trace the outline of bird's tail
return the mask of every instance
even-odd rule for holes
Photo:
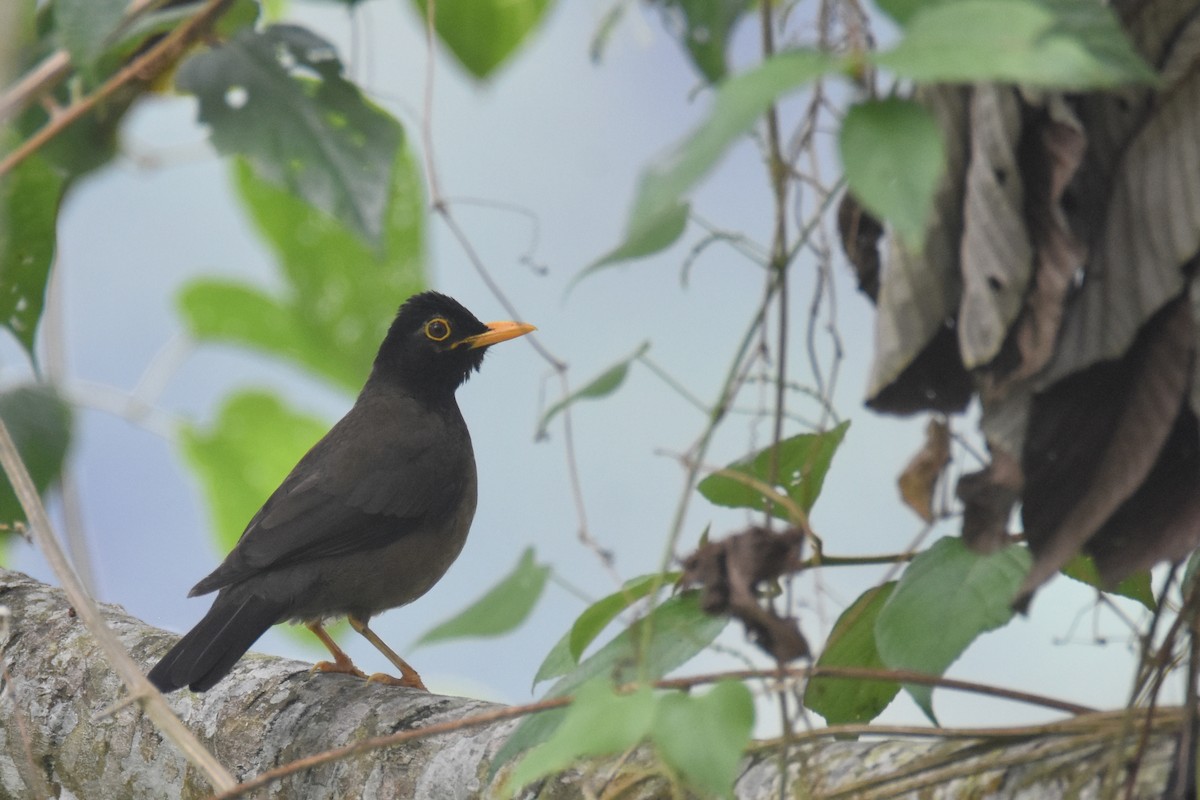
[[[178,641],[148,674],[148,679],[162,692],[170,692],[186,686],[197,692],[206,691],[227,675],[237,661],[267,629],[280,620],[285,611],[282,605],[255,596],[232,598],[223,594],[219,595],[205,617],[189,632]]]

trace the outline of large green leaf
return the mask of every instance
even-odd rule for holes
[[[526,619],[543,592],[550,568],[535,561],[534,549],[530,546],[523,553],[513,570],[491,589],[470,606],[451,619],[436,626],[422,635],[413,646],[457,638],[496,636],[512,631]]]
[[[712,643],[728,623],[726,617],[708,615],[699,607],[698,592],[687,592],[668,599],[648,615],[625,630],[555,683],[546,694],[547,698],[571,695],[585,683],[599,676],[617,685],[638,679],[651,682],[681,666]],[[491,776],[514,757],[547,740],[562,721],[563,711],[559,709],[524,718],[491,762]],[[647,648],[642,650],[647,624],[652,628]]]
[[[0,324],[9,329],[32,357],[37,329],[44,306],[47,281],[56,246],[56,221],[65,183],[56,170],[39,154],[34,154],[0,180]]]
[[[418,171],[404,146],[395,153],[382,250],[372,250],[342,225],[258,177],[243,161],[235,163],[234,182],[259,230],[276,253],[288,285],[282,296],[273,296],[238,283],[203,278],[186,286],[180,296],[181,311],[193,334],[201,339],[236,343],[289,359],[354,392],[360,387],[401,300],[425,288],[423,261],[424,216]]]
[[[841,69],[842,61],[818,51],[797,50],[778,54],[754,69],[727,79],[718,86],[708,116],[691,134],[643,173],[628,225],[624,242],[604,257],[584,270],[576,279],[623,258],[648,254],[669,245],[680,233],[688,211],[683,198],[721,159],[733,143],[746,133],[774,102],[784,94],[798,89],[822,75]]]
[[[1011,603],[1032,563],[1026,546],[1012,545],[991,554],[979,554],[968,549],[959,537],[944,537],[918,556],[909,564],[875,622],[875,638],[880,658],[888,668],[912,670],[940,676],[980,634],[1006,625],[1013,615]],[[926,714],[936,723],[932,707],[932,687],[905,685],[906,689]]]
[[[876,645],[875,628],[878,615],[890,597],[896,583],[889,582],[868,590],[839,616],[817,662],[816,667],[849,667],[882,668],[886,666],[880,657]],[[829,724],[870,722],[888,706],[901,687],[895,682],[857,680],[818,676],[809,681],[804,694],[804,706],[823,716]]]
[[[823,433],[797,435],[779,443],[776,458],[776,486],[806,512],[810,511],[820,493],[826,473],[850,423],[846,421]],[[697,487],[702,495],[715,504],[723,506],[761,510],[767,508],[767,499],[752,486],[726,475],[714,474],[701,481]],[[757,481],[769,484],[773,446],[728,465],[727,470],[743,474]],[[783,519],[790,517],[785,509],[771,502],[771,514]]]
[[[537,436],[544,436],[548,425],[551,420],[569,406],[582,399],[598,399],[614,393],[623,383],[627,376],[630,365],[649,349],[649,342],[642,344],[634,353],[611,367],[584,386],[563,399],[553,404],[546,410],[538,424]]]
[[[659,698],[652,729],[652,740],[661,758],[691,785],[707,794],[730,798],[734,797],[733,786],[738,775],[744,750],[749,742],[755,719],[754,700],[748,688],[738,681],[721,681],[705,694],[699,696],[676,692],[668,692]]]
[[[510,57],[543,19],[551,0],[438,0],[435,4],[435,27],[440,38],[464,67],[476,78],[486,78]],[[415,0],[421,19],[425,20],[426,6],[423,0]]]
[[[193,56],[180,67],[176,85],[198,97],[200,119],[212,128],[212,141],[222,153],[246,155],[258,174],[335,218],[377,247],[383,240],[393,162],[403,131],[394,119],[365,100],[355,85],[342,77],[342,65],[330,43],[301,27],[277,24],[260,31],[243,31],[222,45]]]
[[[640,742],[650,731],[656,708],[656,699],[651,689],[644,686],[629,694],[616,694],[609,682],[594,678],[580,688],[571,704],[562,715],[562,723],[553,737],[529,751],[515,767],[501,791],[501,797],[511,797],[515,790],[538,779],[561,771],[579,759],[623,752]]]
[[[305,453],[328,429],[328,424],[316,418],[290,410],[274,394],[258,391],[243,391],[227,397],[214,423],[206,429],[188,423],[181,428],[180,442],[184,455],[202,484],[222,554],[233,547],[254,515]]]
[[[72,416],[70,407],[48,385],[27,385],[0,393],[0,417],[8,428],[20,455],[39,493],[44,493],[61,473],[71,439],[72,429]],[[6,524],[25,520],[25,515],[7,477],[0,470],[0,523]]]
[[[60,43],[70,55],[72,62],[76,67],[86,70],[90,69],[109,43],[111,38],[118,28],[128,4],[128,0],[55,0],[54,7],[55,28]]]
[[[940,130],[931,114],[915,102],[896,99],[862,102],[851,107],[845,115],[839,137],[841,159],[849,188],[865,208],[891,225],[911,249],[917,250],[922,243],[936,188],[945,166],[945,149]]]
[[[1112,9],[1094,0],[959,0],[952,2],[925,4],[907,20],[905,34],[895,48],[869,57],[877,64],[902,76],[922,82],[961,83],[999,81],[1063,89],[1092,89],[1154,80],[1154,73],[1135,52]]]

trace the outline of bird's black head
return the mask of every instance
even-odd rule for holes
[[[429,291],[412,296],[402,305],[381,346],[375,360],[371,380],[398,383],[415,394],[438,394],[452,392],[480,367],[486,350],[493,344],[523,335],[535,329],[531,324],[510,322],[483,323],[452,297]]]

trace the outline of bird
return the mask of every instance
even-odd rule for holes
[[[455,397],[456,390],[479,368],[489,347],[536,330],[531,324],[507,321],[484,324],[455,299],[429,290],[403,302],[381,345],[366,382],[350,410],[306,453],[254,516],[222,564],[190,590],[189,597],[218,592],[207,614],[162,657],[146,676],[164,694],[186,686],[197,693],[213,688],[266,630],[284,620],[305,624],[328,648],[334,660],[318,662],[312,671],[365,676],[324,630],[325,621],[343,616],[401,672],[400,677],[374,674],[368,679],[425,690],[419,674],[372,631],[367,622],[379,612],[408,604],[427,592],[445,573],[463,549],[477,504],[477,473],[470,436]]]

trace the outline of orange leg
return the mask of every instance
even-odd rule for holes
[[[381,652],[401,673],[401,677],[397,678],[381,673],[372,674],[367,680],[371,682],[376,682],[428,691],[418,673],[402,658],[385,643],[369,628],[366,622],[351,615],[348,619],[351,627],[365,638]]]
[[[311,668],[310,672],[337,673],[344,673],[354,675],[361,678],[367,678],[366,674],[357,668],[349,657],[334,641],[325,630],[320,620],[307,623],[308,628],[316,635],[332,654],[334,662],[320,661]]]

